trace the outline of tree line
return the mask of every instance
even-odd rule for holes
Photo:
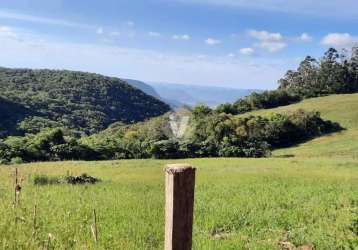
[[[289,146],[317,136],[341,130],[339,124],[323,120],[317,112],[308,112],[301,110],[285,114],[273,114],[267,117],[257,116],[251,116],[243,117],[217,112],[205,106],[197,106],[192,111],[190,129],[182,139],[175,139],[169,127],[169,116],[165,115],[143,122],[131,125],[120,123],[115,123],[105,130],[97,134],[78,138],[70,130],[61,128],[45,129],[39,133],[22,136],[12,136],[0,141],[0,158],[2,163],[13,163],[39,161],[79,160],[100,160],[153,158],[162,159],[210,157],[264,157],[269,156],[272,149]]]
[[[216,111],[231,114],[241,114],[255,110],[272,108],[287,105],[298,102],[305,98],[309,98],[323,96],[333,94],[345,94],[358,92],[358,55],[349,56],[346,50],[339,52],[335,48],[331,48],[318,60],[310,56],[308,56],[301,62],[296,70],[289,70],[282,79],[278,80],[279,86],[277,90],[267,91],[260,93],[254,93],[231,104],[229,103],[218,106]]]

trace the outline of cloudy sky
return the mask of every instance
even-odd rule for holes
[[[278,79],[290,68],[296,68],[299,61],[307,55],[320,57],[328,47],[349,48],[358,43],[358,2],[353,0],[179,0],[38,0],[0,0],[0,66],[9,67],[68,69],[87,71],[109,75],[150,81],[222,86],[238,88],[249,88],[270,89],[276,87]]]

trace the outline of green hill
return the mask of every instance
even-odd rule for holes
[[[0,125],[3,135],[12,133],[14,129],[23,118],[27,117],[26,122],[30,124],[38,124],[39,127],[47,127],[55,122],[65,127],[82,131],[88,133],[93,133],[104,129],[110,124],[119,121],[126,123],[141,121],[160,115],[170,110],[169,106],[161,101],[131,86],[121,79],[90,73],[69,71],[18,69],[14,69],[0,68],[0,97],[8,103],[15,105],[18,112],[14,112],[14,108],[0,108],[0,116],[11,118],[12,122],[7,122],[1,118]],[[26,111],[27,109],[37,113],[34,117]],[[24,124],[21,127],[29,127]],[[18,124],[13,124],[15,120]]]
[[[347,94],[345,95],[334,95],[323,97],[308,99],[296,104],[272,109],[260,110],[244,114],[241,116],[256,115],[268,115],[271,113],[282,113],[299,109],[304,109],[310,111],[320,111],[322,118],[337,122],[343,126],[346,130],[342,132],[320,137],[305,143],[286,149],[281,149],[274,152],[274,156],[288,156],[290,155],[306,157],[337,157],[358,158],[358,94]]]

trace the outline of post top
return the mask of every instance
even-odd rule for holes
[[[185,171],[186,170],[194,170],[196,169],[192,166],[188,164],[169,164],[165,166],[164,171],[171,174],[176,173],[180,173]]]

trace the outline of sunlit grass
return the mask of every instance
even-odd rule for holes
[[[352,160],[312,159],[201,159],[185,160],[198,168],[197,176],[194,232],[194,249],[279,249],[278,241],[287,240],[297,245],[312,244],[318,249],[348,249],[353,246],[358,246],[357,237],[350,228],[356,216],[355,212],[358,198],[358,163]],[[127,161],[42,163],[19,166],[20,176],[25,179],[20,204],[16,210],[12,209],[13,195],[13,167],[0,167],[0,188],[1,192],[0,217],[1,249],[38,249],[47,244],[49,232],[55,238],[51,240],[51,245],[57,249],[162,249],[164,238],[164,177],[163,166],[170,161],[143,160]],[[68,170],[73,174],[87,173],[100,178],[104,181],[93,186],[75,186],[65,185],[33,186],[32,177],[35,173],[53,176],[65,175]],[[99,217],[99,242],[95,243],[91,234],[92,211],[95,207]],[[33,209],[36,203],[38,208],[38,227],[33,237]],[[22,219],[15,224],[15,216]]]

